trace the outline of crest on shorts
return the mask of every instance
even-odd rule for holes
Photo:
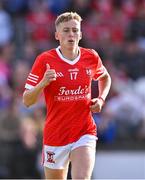
[[[54,158],[55,153],[51,151],[47,151],[46,154],[47,152],[47,162],[51,163],[55,163]]]

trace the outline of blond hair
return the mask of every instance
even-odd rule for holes
[[[55,27],[58,27],[59,24],[65,22],[67,22],[73,19],[77,20],[79,22],[83,21],[82,20],[81,16],[75,12],[67,12],[60,14],[56,19],[55,23]]]

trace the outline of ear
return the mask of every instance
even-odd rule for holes
[[[58,40],[59,40],[58,36],[58,32],[55,32],[55,39]]]
[[[82,38],[82,32],[80,32],[80,36],[79,40],[83,39]]]

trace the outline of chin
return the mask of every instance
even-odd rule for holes
[[[77,46],[74,44],[69,44],[66,46],[70,49],[73,49]]]

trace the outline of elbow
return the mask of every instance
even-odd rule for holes
[[[23,101],[24,106],[28,108],[31,106]]]
[[[25,107],[29,108],[30,106],[30,104],[26,101],[24,97],[23,96],[23,101],[22,101]]]
[[[112,77],[108,74],[110,73],[107,73],[99,79],[99,82],[104,84],[104,85],[110,89],[112,81],[111,78]]]
[[[27,96],[25,92],[23,93],[23,97],[22,101],[25,107],[26,106],[28,109],[32,104],[30,102],[28,97]]]
[[[101,78],[97,79],[100,81],[106,81],[106,80],[111,83],[111,77],[109,73],[108,72],[106,73],[99,77]]]
[[[111,87],[112,82],[111,75],[110,77],[109,72],[106,77],[106,80],[109,87]]]
[[[112,82],[111,77],[110,75],[107,71],[106,78],[111,85],[111,80]]]

